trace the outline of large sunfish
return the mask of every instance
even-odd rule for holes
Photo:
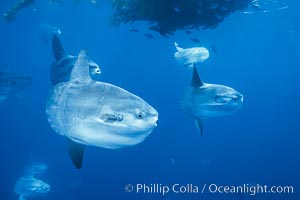
[[[30,87],[32,83],[32,79],[29,75],[24,73],[20,73],[9,71],[0,71],[0,104],[10,95],[17,95],[17,96],[23,92],[26,89]]]
[[[195,119],[198,130],[202,136],[203,130],[203,119],[210,117],[216,117],[229,115],[235,112],[240,109],[243,103],[243,95],[234,89],[230,87],[222,85],[216,84],[210,84],[202,82],[199,76],[196,65],[194,64],[191,84],[186,90],[182,102],[183,109],[191,116]]]
[[[85,145],[114,149],[132,146],[142,142],[153,130],[156,126],[158,118],[158,112],[151,106],[141,98],[121,88],[111,84],[97,81],[91,79],[89,71],[89,60],[86,54],[86,50],[82,50],[79,55],[68,82],[63,82],[56,85],[49,93],[46,111],[48,120],[52,128],[60,135],[69,138],[69,154],[76,168],[81,168]]]

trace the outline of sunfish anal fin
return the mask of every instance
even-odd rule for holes
[[[203,83],[200,78],[198,73],[197,68],[195,64],[193,64],[193,74],[191,84],[192,87],[200,87],[204,84]]]
[[[67,54],[62,45],[57,35],[55,34],[54,33],[52,40],[52,48],[53,54],[56,60],[60,60],[62,58],[67,55]]]
[[[198,131],[201,135],[202,137],[203,133],[203,129],[204,125],[203,119],[198,118],[196,119],[195,120],[196,126]]]
[[[85,147],[84,145],[76,143],[70,140],[69,139],[68,148],[68,152],[71,159],[74,165],[77,169],[80,169],[82,166],[83,159]]]
[[[70,78],[70,81],[82,83],[88,82],[92,80],[90,76],[89,65],[89,60],[87,54],[87,49],[85,48],[81,50],[79,54],[76,62],[72,70]]]

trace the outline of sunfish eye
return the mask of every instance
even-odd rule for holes
[[[122,114],[118,114],[117,116],[117,120],[120,121],[124,120],[123,119],[123,115]]]
[[[143,112],[138,112],[137,114],[137,118],[142,119],[145,117],[145,113]]]

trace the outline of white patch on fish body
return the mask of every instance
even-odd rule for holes
[[[174,43],[177,50],[174,54],[175,59],[180,63],[184,65],[189,67],[193,67],[193,64],[200,63],[198,62],[203,62],[207,59],[209,58],[209,50],[204,47],[200,47],[186,48],[186,49],[179,47],[177,43],[176,42]]]

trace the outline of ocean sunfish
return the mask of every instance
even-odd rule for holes
[[[69,81],[71,72],[76,62],[77,58],[77,56],[73,56],[69,54],[67,54],[60,41],[57,35],[58,34],[54,34],[52,40],[52,49],[54,56],[56,60],[55,61],[51,66],[50,71],[50,79],[53,85],[55,85],[61,82],[65,82]],[[90,75],[93,80],[99,80],[99,79],[101,72],[100,67],[93,61],[89,59],[89,65]]]
[[[204,47],[199,47],[187,48],[185,49],[181,47],[175,42],[174,44],[177,50],[178,51],[174,53],[174,57],[179,63],[185,65],[183,66],[193,67],[193,64],[199,63],[204,61],[209,58],[209,51]]]
[[[19,196],[19,200],[25,200],[29,197],[39,197],[47,195],[50,191],[51,188],[49,184],[45,183],[45,182],[30,176],[28,177],[23,177],[19,178],[15,185],[15,189],[14,187],[15,193],[17,193]]]
[[[32,77],[24,73],[20,73],[9,71],[0,71],[0,103],[1,103],[10,95],[14,95],[18,96],[20,94],[26,89],[30,87],[32,83]]]
[[[117,86],[107,83],[96,81],[91,79],[89,71],[89,60],[86,54],[86,50],[82,50],[79,55],[70,76],[70,80],[56,85],[49,93],[46,110],[48,120],[52,128],[60,135],[67,137],[69,140],[68,152],[76,168],[81,168],[85,145],[114,149],[132,146],[142,142],[153,130],[157,126],[156,123],[158,119],[158,112],[151,106],[141,98]]]
[[[186,90],[182,102],[183,109],[191,116],[195,119],[198,130],[202,136],[203,130],[203,119],[210,117],[216,117],[229,115],[235,112],[240,109],[243,103],[243,95],[234,89],[227,86],[215,84],[210,84],[202,82],[200,78],[195,64],[194,63],[193,71],[193,75],[191,84]]]

